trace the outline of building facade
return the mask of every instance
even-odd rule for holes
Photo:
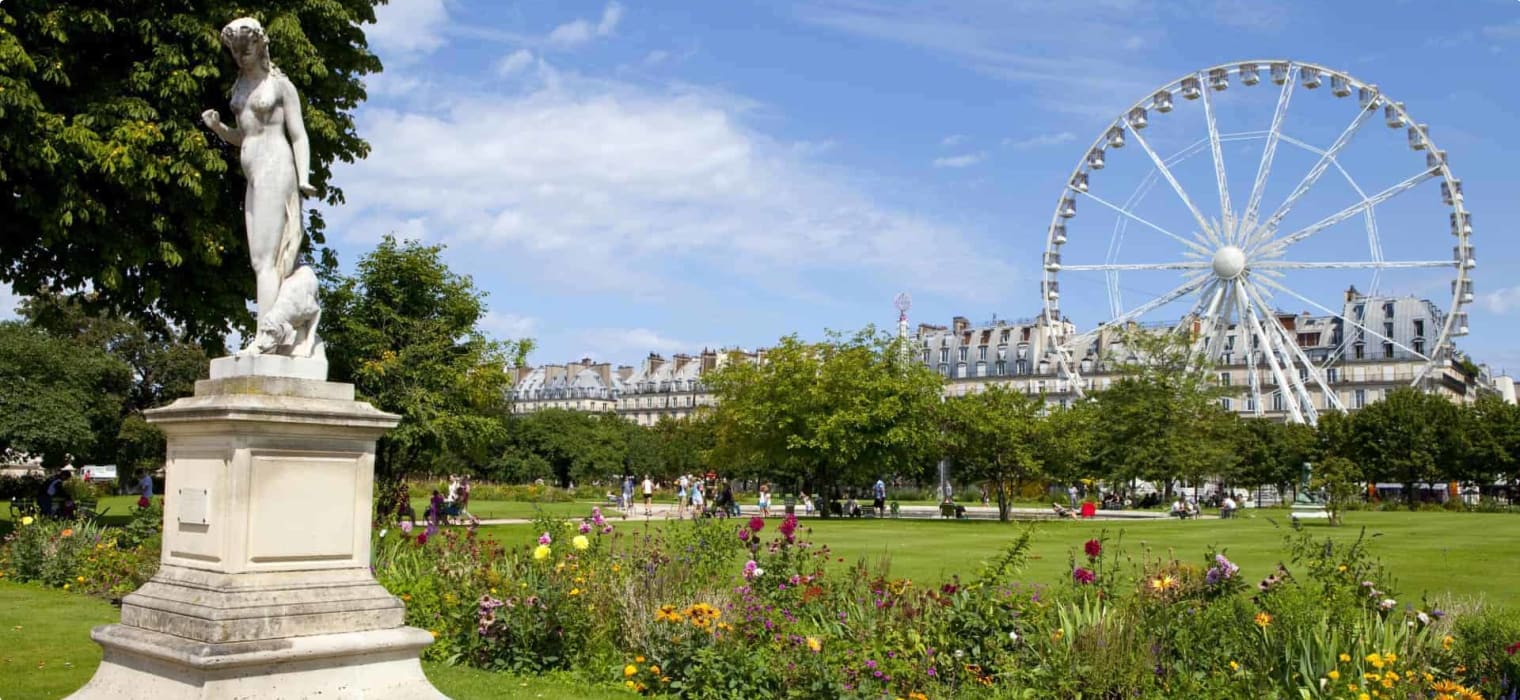
[[[950,326],[920,324],[913,339],[919,360],[947,378],[946,396],[965,395],[996,383],[1032,395],[1043,395],[1053,404],[1068,405],[1082,394],[1105,389],[1118,379],[1120,366],[1140,360],[1122,341],[1129,328],[1100,329],[1080,336],[1068,320],[1047,323],[1040,318],[972,324],[966,317],[956,317]],[[1292,363],[1315,411],[1342,408],[1353,411],[1378,400],[1397,387],[1410,386],[1425,366],[1446,318],[1431,301],[1409,297],[1368,296],[1352,288],[1346,291],[1342,316],[1279,313],[1277,319],[1304,357],[1317,368],[1317,380],[1300,360]],[[1221,386],[1241,388],[1237,394],[1220,399],[1225,408],[1241,413],[1283,419],[1289,416],[1294,388],[1281,389],[1256,335],[1233,323],[1221,333],[1216,379]],[[1506,382],[1488,375],[1486,369],[1443,356],[1420,382],[1420,387],[1459,402],[1473,401],[1483,391],[1501,391]],[[1068,355],[1072,372],[1063,371],[1058,345],[1081,337],[1087,344]],[[1145,327],[1157,331],[1190,330],[1173,323]],[[1458,334],[1465,333],[1465,320],[1459,319]],[[1283,364],[1280,351],[1272,358]]]
[[[650,353],[638,367],[594,363],[589,359],[563,365],[518,368],[514,370],[513,413],[528,413],[547,408],[554,408],[590,412],[613,412],[643,426],[651,426],[666,418],[686,418],[702,408],[714,405],[716,400],[703,381],[703,375],[733,361],[762,362],[764,351],[716,350],[705,349],[697,355],[677,354],[668,359],[657,353]]]

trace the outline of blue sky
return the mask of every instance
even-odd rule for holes
[[[1286,58],[1332,66],[1379,85],[1429,128],[1464,184],[1479,260],[1470,334],[1459,345],[1497,368],[1520,369],[1520,249],[1505,225],[1516,216],[1520,3],[1514,0],[1277,2],[1226,0],[1043,2],[1000,0],[964,2],[511,2],[464,0],[390,0],[369,38],[387,69],[369,80],[370,98],[359,110],[359,129],[374,149],[368,160],[335,170],[349,203],[329,213],[329,238],[348,267],[385,232],[447,245],[446,261],[489,292],[488,332],[538,340],[534,363],[593,358],[634,364],[646,354],[769,344],[782,334],[894,324],[893,294],[911,292],[913,322],[1031,317],[1041,310],[1038,283],[1046,230],[1063,184],[1089,144],[1128,106],[1184,72],[1249,58]],[[1443,259],[1452,255],[1445,214],[1433,181],[1379,211],[1380,237],[1390,259]],[[1424,162],[1378,119],[1359,135],[1345,165],[1369,193],[1402,179]],[[1321,90],[1296,96],[1283,132],[1323,148],[1356,112]],[[1278,89],[1265,82],[1219,94],[1220,128],[1265,129]],[[1128,196],[1146,156],[1132,145],[1111,155],[1100,192],[1115,202]],[[1180,146],[1204,135],[1198,104],[1181,102],[1172,122],[1156,119],[1146,136]],[[1098,233],[1066,246],[1068,260],[1102,261],[1112,225],[1089,202],[1077,219]],[[1383,289],[1449,300],[1447,269],[1383,276]],[[1063,276],[1063,305],[1085,327],[1107,311],[1100,283],[1094,297]],[[1229,144],[1231,190],[1249,192],[1262,142]],[[1346,283],[1367,287],[1361,276],[1319,271],[1299,291],[1334,308]],[[1315,158],[1279,154],[1265,200],[1282,196]],[[1356,200],[1329,183],[1294,213],[1310,222]],[[1215,197],[1208,151],[1177,172],[1190,192]],[[1177,283],[1136,275],[1122,285],[1127,306]],[[1161,247],[1130,232],[1126,250],[1133,263],[1168,260]],[[1321,260],[1365,257],[1326,236]],[[1168,191],[1140,202],[1165,227]],[[1363,237],[1359,220],[1346,224],[1345,241]]]

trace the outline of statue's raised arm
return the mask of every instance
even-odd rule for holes
[[[315,333],[319,310],[310,274],[296,275],[296,260],[304,238],[300,215],[302,195],[315,194],[309,182],[310,156],[299,97],[293,84],[270,60],[268,39],[258,20],[241,17],[223,28],[220,36],[238,65],[239,73],[230,97],[235,126],[224,124],[215,108],[202,113],[202,121],[221,139],[239,148],[241,168],[247,181],[244,216],[250,257],[256,281],[257,333],[245,352],[309,356],[322,352]]]

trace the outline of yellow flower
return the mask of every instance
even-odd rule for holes
[[[1264,629],[1268,627],[1272,622],[1273,619],[1271,615],[1265,612],[1259,612],[1255,615],[1254,620],[1255,624]]]
[[[637,663],[644,663],[646,659],[641,654],[640,656],[636,656],[635,661]]]
[[[630,689],[635,689],[635,684],[632,680],[628,680],[626,681],[625,682],[625,686]]]
[[[1443,650],[1450,650],[1454,641],[1454,637],[1450,635],[1447,635],[1442,638],[1442,646]]]
[[[616,573],[620,571],[620,566],[617,564],[613,564],[611,568],[612,572]]]
[[[1228,663],[1233,671],[1239,671],[1239,665],[1236,661],[1232,660]]]
[[[1340,565],[1336,568],[1338,572],[1344,572],[1348,569],[1346,565]]]
[[[584,535],[578,535],[573,538],[572,543],[576,550],[586,550],[589,546],[589,539]]]
[[[624,667],[624,673],[625,677],[630,677],[637,674],[638,670],[636,666],[632,664],[630,664]]]
[[[1348,662],[1352,660],[1349,654],[1342,652],[1339,656],[1339,660],[1342,662]]]
[[[821,651],[821,641],[815,637],[810,636],[806,638],[806,643],[809,650],[813,652],[817,652]]]
[[[1363,692],[1358,695],[1358,700],[1370,700],[1368,693]]]
[[[1333,681],[1339,679],[1341,674],[1338,670],[1332,670],[1326,675]]]
[[[649,670],[653,674],[657,675],[661,672],[657,665],[651,665]]]
[[[21,524],[24,526],[29,526],[34,522],[34,518],[30,516],[26,516],[21,519]]]
[[[1385,663],[1384,658],[1377,653],[1371,653],[1365,657],[1365,660],[1375,668],[1378,669],[1382,669]]]
[[[1178,583],[1177,579],[1173,576],[1169,574],[1164,574],[1158,576],[1150,581],[1150,587],[1157,592],[1164,592],[1176,587]]]
[[[580,588],[571,588],[573,589],[567,594],[572,597],[577,596],[581,594]]]
[[[439,638],[440,633],[436,630],[428,630],[429,634],[435,639]]]
[[[67,590],[68,589],[70,588],[70,584],[66,583],[63,585],[63,589]]]
[[[661,606],[656,613],[656,619],[660,621],[679,623],[683,618],[674,605],[667,604]]]
[[[540,561],[547,559],[552,553],[550,546],[541,544],[536,547],[533,553],[534,559]]]
[[[76,579],[77,582],[82,583],[86,580],[83,576],[77,576]]]

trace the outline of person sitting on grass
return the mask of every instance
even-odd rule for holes
[[[847,494],[847,499],[844,508],[845,514],[852,518],[858,518],[862,516],[862,512],[853,494]]]
[[[1173,503],[1169,512],[1169,516],[1185,519],[1190,516],[1190,512],[1186,504],[1182,498],[1178,497]]]
[[[1077,513],[1073,510],[1066,507],[1058,503],[1053,503],[1053,511],[1058,518],[1068,518],[1077,519]]]

